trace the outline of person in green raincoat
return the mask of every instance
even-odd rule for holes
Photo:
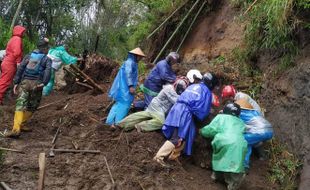
[[[43,95],[46,96],[50,95],[53,89],[55,82],[55,73],[60,70],[63,64],[68,65],[77,63],[78,58],[70,55],[66,50],[65,46],[62,45],[62,46],[55,47],[50,49],[48,53],[48,57],[52,60],[52,71],[50,80],[48,84],[44,87],[43,91]]]
[[[243,122],[239,117],[241,109],[239,105],[235,103],[229,103],[225,105],[222,114],[218,114],[212,121],[211,123],[200,130],[201,135],[206,138],[213,138],[212,143],[213,150],[212,161],[212,165],[213,173],[211,177],[215,180],[219,180],[223,179],[227,184],[227,190],[233,190],[238,189],[245,175],[244,164],[244,160],[247,149],[247,143],[244,138],[243,134],[245,130],[245,126]]]

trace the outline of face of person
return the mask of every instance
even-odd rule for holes
[[[136,56],[137,62],[138,62],[142,60],[143,58],[144,57],[138,55]]]
[[[43,48],[42,51],[44,54],[48,54],[49,48]]]
[[[172,57],[170,61],[172,65],[179,63],[178,62],[178,60],[173,58]]]

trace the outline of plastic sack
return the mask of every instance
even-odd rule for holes
[[[273,132],[273,129],[271,123],[266,120],[266,119],[261,116],[255,116],[257,117],[253,117],[251,120],[246,123],[246,132],[249,133],[253,133],[260,134],[269,132]]]
[[[0,50],[0,61],[2,61],[6,53],[6,51],[4,50]]]

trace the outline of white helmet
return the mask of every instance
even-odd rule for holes
[[[195,79],[196,78],[201,79],[202,81],[203,77],[199,70],[193,69],[189,71],[188,72],[186,76],[189,80],[191,84],[192,83],[193,83]]]

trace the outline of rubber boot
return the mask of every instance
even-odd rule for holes
[[[29,120],[32,116],[33,113],[29,111],[25,111],[24,114],[23,120],[21,126],[21,131],[24,132],[30,132],[33,131],[29,128],[24,126],[24,123]]]
[[[174,144],[169,141],[166,141],[159,150],[156,155],[153,159],[163,166],[167,166],[164,161],[165,156],[166,157],[174,150],[175,146]]]
[[[12,131],[5,134],[5,137],[14,138],[18,138],[20,136],[21,126],[21,125],[23,121],[24,116],[24,112],[22,111],[15,111],[14,122],[13,128]]]

